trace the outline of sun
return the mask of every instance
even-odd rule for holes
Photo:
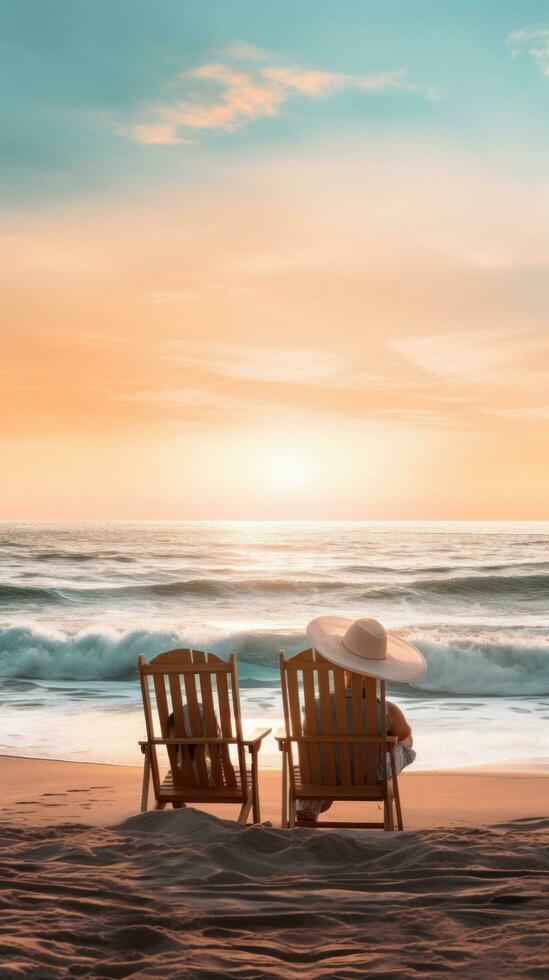
[[[275,453],[270,457],[268,466],[269,474],[269,480],[272,487],[280,492],[288,493],[297,491],[301,489],[305,486],[307,479],[307,466],[302,457],[296,454],[291,454]]]

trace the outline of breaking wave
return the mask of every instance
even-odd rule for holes
[[[242,685],[247,687],[278,686],[278,653],[281,647],[291,654],[306,646],[305,634],[295,632],[258,631],[199,637],[186,635],[177,630],[159,630],[137,629],[122,634],[115,631],[85,631],[71,634],[28,625],[0,629],[0,677],[40,680],[126,680],[135,676],[137,657],[143,653],[148,658],[165,649],[189,646],[209,650],[225,657],[234,651],[239,656],[239,675]],[[407,632],[407,637],[419,647],[427,659],[427,673],[413,686],[419,691],[452,695],[507,696],[549,695],[549,636],[534,631],[529,634],[484,633],[480,631],[453,632],[432,630],[427,632],[417,631]]]
[[[439,694],[497,696],[540,696],[549,694],[549,634],[536,633],[512,635],[483,633],[447,634],[435,630],[428,633],[414,633],[408,636],[422,652],[427,660],[428,668],[424,676],[414,683],[414,688]]]

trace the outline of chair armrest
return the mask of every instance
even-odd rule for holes
[[[262,741],[272,730],[270,727],[268,728],[259,728],[254,730],[249,737],[243,739],[243,744],[249,748],[250,750],[255,747],[259,747]]]
[[[275,738],[279,743],[279,747],[282,747],[282,743],[293,743],[327,745],[333,745],[374,744],[380,746],[384,743],[382,736],[355,735],[335,735],[327,734],[308,736],[309,735],[295,736],[288,736],[285,731],[280,730],[275,734]],[[389,748],[398,742],[398,737],[388,735],[384,738]]]
[[[193,746],[200,745],[204,746],[237,744],[239,740],[235,737],[216,736],[196,737],[179,737],[155,737],[138,743],[144,752],[147,746],[156,745],[172,745],[177,746],[184,745]]]

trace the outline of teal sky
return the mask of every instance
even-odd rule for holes
[[[135,185],[198,180],[205,165],[217,168],[225,161],[297,148],[304,143],[332,145],[336,141],[359,138],[375,143],[405,138],[411,148],[437,145],[452,152],[483,156],[498,168],[544,169],[548,163],[547,115],[549,85],[549,52],[536,57],[530,49],[547,47],[548,3],[497,0],[375,3],[364,0],[265,3],[120,0],[2,0],[1,9],[2,187],[7,206],[97,194]],[[293,92],[272,115],[244,118],[230,131],[215,127],[179,131],[193,143],[145,144],[130,138],[131,129],[150,116],[154,105],[169,106],[178,99],[214,99],[217,83],[197,83],[181,74],[214,63],[245,71],[271,65],[347,75],[350,79],[401,71],[402,86],[384,91],[360,91],[350,81],[338,90],[312,99]],[[227,52],[238,43],[256,46],[266,52],[263,62],[236,58]],[[510,46],[508,36],[519,30],[533,36]]]

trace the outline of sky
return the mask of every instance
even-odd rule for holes
[[[385,0],[241,2],[154,0],[0,0],[1,151],[0,160],[1,315],[0,320],[0,520],[342,519],[549,519],[549,6],[532,0]]]

